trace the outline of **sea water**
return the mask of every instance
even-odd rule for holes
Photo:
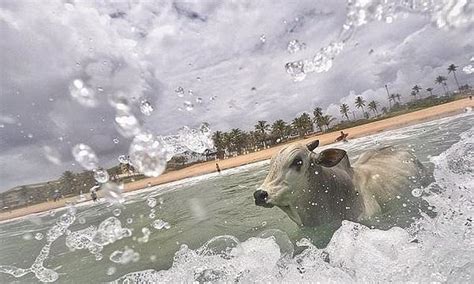
[[[265,178],[268,168],[267,161],[150,188],[125,195],[124,202],[111,205],[103,200],[98,203],[84,203],[79,206],[42,213],[0,223],[0,283],[69,282],[93,283],[115,281],[119,283],[153,282],[236,281],[247,283],[256,281],[311,282],[368,282],[403,281],[471,282],[474,276],[474,241],[472,227],[474,192],[474,114],[467,111],[462,114],[331,145],[346,150],[353,162],[364,151],[388,145],[411,150],[428,169],[433,179],[432,184],[413,193],[414,197],[425,199],[431,212],[414,214],[400,204],[396,218],[379,218],[377,226],[368,226],[346,221],[339,227],[299,228],[278,208],[262,208],[254,205],[253,193]]]

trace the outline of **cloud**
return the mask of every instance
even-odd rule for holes
[[[257,120],[291,119],[297,114],[319,105],[338,118],[338,104],[346,102],[352,107],[354,98],[349,92],[386,104],[385,84],[408,100],[408,92],[412,85],[432,86],[436,74],[446,74],[446,65],[450,63],[465,66],[474,54],[474,46],[467,35],[472,33],[472,21],[465,17],[454,17],[441,9],[439,15],[449,29],[440,29],[433,24],[433,18],[422,14],[402,14],[390,24],[376,21],[360,27],[333,62],[332,68],[327,72],[308,75],[303,82],[293,82],[283,68],[286,62],[309,57],[337,37],[346,19],[346,1],[171,1],[120,2],[58,1],[37,4],[27,1],[5,1],[0,4],[0,63],[0,125],[0,190],[5,190],[15,185],[54,178],[66,170],[82,170],[73,161],[70,148],[78,143],[88,144],[96,151],[103,166],[112,166],[119,155],[127,152],[131,139],[121,137],[114,126],[115,111],[109,103],[111,96],[122,93],[143,126],[156,134],[171,134],[184,125],[195,127],[204,121],[210,122],[213,129],[224,130],[237,127],[250,130]],[[81,79],[97,100],[96,107],[84,107],[70,96],[70,86],[75,79]],[[62,164],[58,166],[45,159],[43,146],[48,146],[62,154]],[[141,115],[138,106],[142,99],[150,101],[155,110],[150,117]],[[295,39],[306,44],[306,48],[294,54],[287,53],[287,43]],[[472,84],[472,76],[458,71],[459,82]],[[175,90],[179,85],[187,91],[184,98],[178,97]],[[194,104],[192,112],[182,108],[185,100]],[[111,141],[115,138],[121,140],[117,145]],[[265,43],[259,39],[265,34]]]

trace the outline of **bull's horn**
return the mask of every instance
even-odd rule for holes
[[[314,149],[318,147],[319,143],[319,140],[315,140],[307,144],[306,145],[309,151],[313,151]]]

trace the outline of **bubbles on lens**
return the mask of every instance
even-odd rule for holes
[[[412,190],[411,194],[415,197],[420,197],[422,195],[423,191],[423,190],[419,188],[416,188]]]
[[[162,144],[149,133],[143,133],[136,136],[131,143],[129,151],[130,159],[139,172],[147,176],[151,176],[156,177],[160,175],[166,168],[166,154]]]
[[[295,39],[290,41],[287,46],[287,51],[291,54],[295,53],[301,50],[306,48],[306,44],[299,41]]]
[[[73,99],[82,105],[86,107],[96,107],[98,104],[94,90],[88,87],[86,87],[83,81],[79,79],[75,79],[69,87],[70,94]]]
[[[164,229],[170,229],[171,227],[169,223],[160,219],[159,219],[152,221],[152,225],[155,229],[159,230]]]
[[[175,89],[175,93],[176,93],[178,97],[184,97],[185,91],[183,87],[180,86]]]
[[[129,158],[128,160],[127,156],[123,155],[121,155],[118,157],[118,161],[123,164],[128,164],[129,162]]]
[[[109,258],[112,262],[122,264],[127,264],[133,262],[137,262],[139,259],[139,253],[135,252],[132,248],[125,247],[123,251],[119,250],[115,251],[111,254]]]
[[[130,112],[126,111],[118,111],[116,116],[115,119],[115,125],[117,130],[122,136],[130,138],[136,135],[138,135],[141,131],[141,127],[140,123],[136,117]]]
[[[155,198],[151,197],[150,197],[148,198],[147,199],[147,205],[151,208],[155,207],[157,203],[157,200]]]
[[[109,276],[110,276],[116,273],[116,268],[112,266],[113,267],[109,267],[107,270],[106,274]]]
[[[102,168],[99,168],[94,170],[94,178],[97,182],[101,183],[105,183],[108,182],[109,178],[109,174],[108,174],[107,170],[106,170]]]
[[[184,101],[183,104],[184,107],[186,111],[192,111],[194,108],[194,106],[192,102],[188,101]]]
[[[76,161],[84,168],[88,170],[93,170],[97,168],[98,163],[98,159],[95,153],[90,146],[89,146],[85,144],[78,144],[74,146],[72,150],[72,154]]]
[[[147,116],[150,116],[154,110],[154,109],[150,103],[146,100],[142,100],[140,104],[140,109],[141,113]]]
[[[115,217],[117,217],[121,215],[121,209],[117,208],[113,210],[112,213]]]
[[[204,153],[207,149],[211,149],[214,147],[211,130],[207,124],[203,124],[197,129],[192,129],[186,126],[182,127],[178,132],[180,139],[181,144],[188,148],[191,151],[198,153]]]

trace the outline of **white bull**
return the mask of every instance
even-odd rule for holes
[[[388,147],[363,153],[351,167],[346,151],[339,149],[327,149],[318,154],[312,151],[320,144],[317,140],[307,145],[298,144],[284,147],[272,157],[269,172],[264,182],[254,194],[256,205],[267,207],[277,206],[281,209],[297,224],[303,226],[316,226],[338,220],[344,220],[359,221],[383,212],[385,204],[389,201],[406,194],[426,180],[425,169],[413,154]]]

